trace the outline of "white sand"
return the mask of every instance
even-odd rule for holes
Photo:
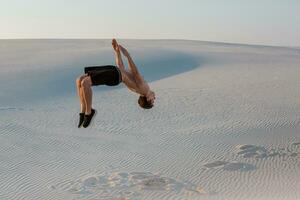
[[[137,41],[133,40],[121,41],[129,50],[157,95],[156,106],[150,110],[142,110],[137,105],[137,96],[122,86],[114,87],[99,87],[94,89],[94,107],[99,111],[91,127],[82,130],[76,127],[79,108],[78,100],[75,91],[75,79],[87,65],[113,64],[113,56],[109,40],[0,40],[0,200],[29,199],[57,200],[86,199],[94,200],[121,199],[209,199],[239,200],[256,199],[295,200],[300,199],[300,50],[291,48],[225,44],[217,43],[185,41]]]

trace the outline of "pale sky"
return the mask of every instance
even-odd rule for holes
[[[183,39],[239,43],[293,46],[300,46],[300,0],[146,0],[24,0],[0,0],[0,39],[15,38],[108,38],[151,39]]]

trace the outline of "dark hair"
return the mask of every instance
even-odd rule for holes
[[[140,96],[138,100],[138,104],[143,108],[145,109],[149,109],[153,107],[153,104],[150,102],[146,100],[148,99],[144,96]]]

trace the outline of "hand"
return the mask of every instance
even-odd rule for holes
[[[124,55],[124,56],[129,57],[130,56],[128,52],[123,46],[119,45],[119,47],[121,51]]]
[[[112,43],[113,49],[117,52],[121,51],[120,50],[119,46],[115,38],[114,40],[113,38]]]

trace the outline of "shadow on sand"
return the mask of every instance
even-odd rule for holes
[[[13,105],[32,103],[39,100],[53,98],[66,95],[76,95],[76,90],[75,81],[76,77],[83,73],[83,67],[91,65],[99,65],[114,64],[114,58],[112,52],[108,50],[98,54],[95,52],[89,53],[84,53],[75,61],[66,59],[65,64],[60,64],[53,67],[48,66],[42,67],[37,70],[30,70],[19,72],[10,73],[9,76],[0,76],[0,88],[2,92],[1,99],[3,105]],[[179,52],[158,49],[156,50],[149,50],[145,49],[140,59],[138,52],[134,57],[139,68],[145,79],[150,82],[192,70],[201,65],[201,58]],[[121,85],[116,87],[97,87],[96,90],[105,90],[122,87]],[[46,59],[55,60],[55,54]],[[127,61],[123,58],[125,63]]]

